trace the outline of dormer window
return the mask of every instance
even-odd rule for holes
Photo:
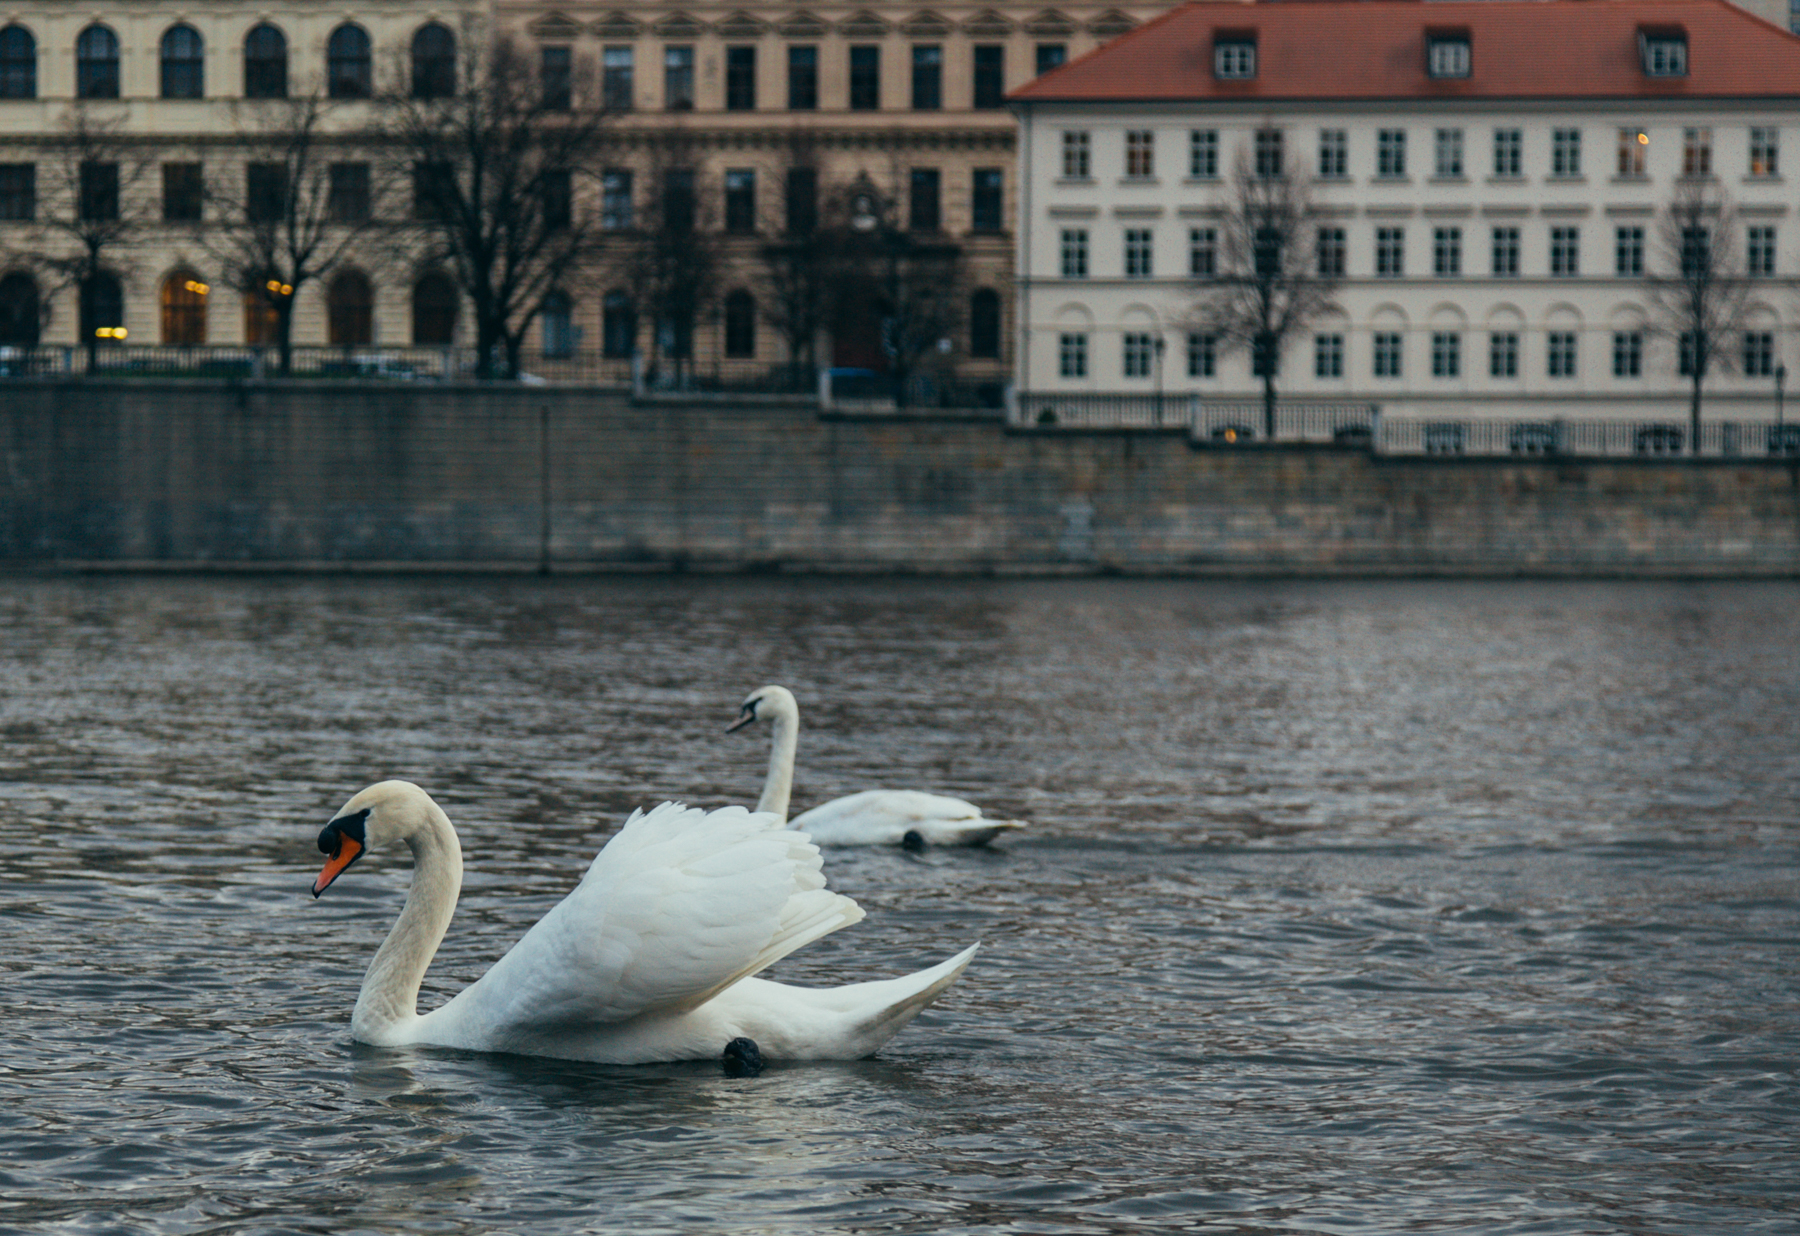
[[[1643,72],[1649,77],[1685,77],[1688,71],[1687,38],[1685,31],[1678,28],[1640,28],[1639,38]]]
[[[1215,76],[1220,79],[1251,79],[1257,75],[1255,34],[1227,34],[1221,33],[1214,38],[1214,66]]]
[[[1470,38],[1466,32],[1432,34],[1427,41],[1427,66],[1428,76],[1433,79],[1451,79],[1466,78],[1470,76],[1472,60]]]

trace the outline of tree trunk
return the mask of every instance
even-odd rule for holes
[[[1275,419],[1276,391],[1272,364],[1265,356],[1263,380],[1264,428],[1265,440],[1273,440],[1275,436]]]
[[[1696,455],[1700,454],[1701,392],[1703,377],[1700,364],[1697,359],[1690,394],[1690,452]]]
[[[291,334],[292,312],[292,296],[284,296],[276,304],[276,325],[278,352],[278,371],[283,377],[291,375],[292,365],[292,345]]]

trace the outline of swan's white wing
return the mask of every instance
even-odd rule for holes
[[[818,849],[805,836],[783,828],[774,816],[733,807],[711,812],[666,803],[648,813],[636,812],[602,850],[576,889],[541,919],[488,973],[432,1017],[448,1039],[497,1050],[547,1036],[569,1036],[650,1013],[675,1013],[697,1006],[741,978],[758,972],[794,949],[863,917],[855,902],[825,889]]]

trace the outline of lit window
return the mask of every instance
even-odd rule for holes
[[[1754,126],[1749,129],[1749,174],[1754,177],[1773,177],[1779,174],[1779,129],[1772,127]]]
[[[1634,126],[1618,129],[1617,174],[1621,177],[1639,178],[1646,174],[1646,156],[1649,140],[1647,132]]]
[[[1146,179],[1154,176],[1154,132],[1149,130],[1130,130],[1125,133],[1125,158],[1124,175],[1131,179]]]

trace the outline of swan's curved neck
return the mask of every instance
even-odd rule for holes
[[[435,804],[429,804],[419,825],[405,837],[414,857],[414,873],[408,897],[399,917],[368,967],[352,1018],[352,1036],[360,1041],[380,1045],[393,1039],[400,1029],[417,1018],[417,999],[423,976],[448,929],[459,895],[462,872],[460,844],[449,820]]]
[[[797,746],[798,718],[796,713],[784,709],[772,717],[773,736],[769,772],[756,810],[775,813],[784,825],[787,821]]]

